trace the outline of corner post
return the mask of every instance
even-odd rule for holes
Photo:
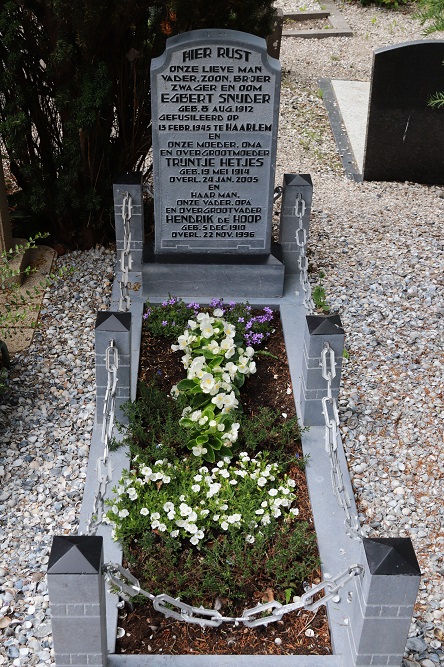
[[[51,612],[51,619],[56,662],[56,667],[77,667],[88,665],[99,667],[106,667],[107,659],[107,648],[105,590],[104,578],[102,573],[103,557],[103,538],[96,536],[54,536],[48,565],[47,578]]]
[[[144,217],[142,172],[126,172],[116,176],[113,185],[113,192],[116,238],[116,245],[117,259],[119,260],[124,249],[124,225],[122,213],[122,209],[125,197],[128,194],[131,198],[131,217],[130,222],[131,238],[128,249],[131,252],[132,264],[130,271],[136,272],[140,272],[142,268],[144,240]]]
[[[286,273],[295,274],[299,273],[299,266],[298,261],[301,254],[301,249],[297,242],[296,234],[299,224],[298,212],[303,213],[302,218],[302,226],[305,233],[305,238],[308,238],[313,190],[312,181],[310,175],[283,174],[283,190],[280,223],[279,242],[282,248]],[[299,203],[299,197],[301,197],[303,204]]]
[[[344,667],[401,665],[419,585],[421,574],[411,540],[407,538],[365,538],[362,542],[362,554],[360,562],[364,565],[363,577],[355,577],[348,620],[348,635],[349,643],[344,660]]]
[[[327,343],[334,352],[335,356],[336,373],[331,382],[332,398],[338,399],[342,366],[342,362],[345,336],[338,313],[333,315],[307,315],[304,335],[301,390],[300,401],[302,422],[304,426],[315,426],[324,424],[325,420],[322,410],[322,400],[327,394],[327,382],[322,375],[322,351]]]
[[[96,379],[96,420],[98,424],[103,423],[103,411],[108,379],[108,371],[106,365],[106,351],[112,339],[116,347],[118,357],[117,380],[115,399],[115,416],[118,421],[125,424],[126,420],[121,409],[122,404],[131,400],[131,312],[121,312],[99,311],[96,318],[95,333]]]

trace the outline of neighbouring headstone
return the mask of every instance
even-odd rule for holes
[[[444,90],[444,40],[423,40],[408,42],[375,50],[371,85],[363,175],[363,180],[396,181],[408,181],[431,184],[444,184],[444,110],[429,107],[428,101],[436,92]]]
[[[266,255],[270,253],[275,164],[279,106],[280,62],[268,56],[265,40],[246,33],[235,31],[210,29],[192,31],[168,39],[165,53],[153,61],[151,72],[155,214],[155,252],[174,254],[205,254]]]

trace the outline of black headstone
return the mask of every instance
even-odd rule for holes
[[[444,184],[444,110],[429,107],[428,101],[437,91],[444,91],[444,40],[423,40],[408,42],[375,50],[371,85],[363,175],[363,180],[396,181],[408,181],[430,184]]]

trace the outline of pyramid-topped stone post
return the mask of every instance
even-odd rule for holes
[[[349,643],[344,652],[344,667],[355,667],[367,665],[378,667],[389,665],[399,667],[402,661],[420,581],[421,574],[412,543],[409,538],[366,538],[362,541],[359,561],[364,567],[363,576],[354,578],[354,588],[349,596],[350,607],[346,624]]]
[[[122,405],[131,399],[131,312],[123,312],[101,311],[97,313],[95,332],[96,376],[96,417],[97,423],[103,423],[103,410],[107,387],[108,376],[106,352],[112,340],[116,349],[118,362],[115,401],[115,416],[118,421],[124,423],[125,419],[121,409]]]
[[[58,667],[78,667],[86,665],[105,667],[107,660],[107,649],[105,587],[102,571],[103,561],[103,538],[99,536],[54,536],[48,566],[47,577],[56,665]]]
[[[342,366],[345,334],[338,314],[330,315],[307,315],[304,337],[303,352],[301,389],[300,401],[303,426],[312,426],[321,425],[325,423],[322,407],[322,399],[327,396],[327,383],[322,374],[322,353],[327,345],[334,352],[335,368],[335,374],[331,381],[331,393],[334,400],[338,398]]]

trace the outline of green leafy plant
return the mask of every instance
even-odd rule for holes
[[[328,305],[326,301],[326,293],[322,281],[325,277],[325,273],[319,270],[318,277],[318,282],[312,290],[312,298],[317,308],[325,312],[329,311]]]
[[[167,37],[193,29],[226,28],[251,32],[264,37],[269,34],[275,13],[272,0],[215,0],[210,3],[203,0],[145,0],[38,0],[3,0],[0,9],[0,133],[10,160],[11,171],[19,188],[12,201],[34,227],[29,234],[46,226],[65,244],[86,247],[112,234],[112,213],[109,194],[113,175],[125,171],[144,170],[146,175],[150,173],[151,124],[150,61],[163,53]]]

